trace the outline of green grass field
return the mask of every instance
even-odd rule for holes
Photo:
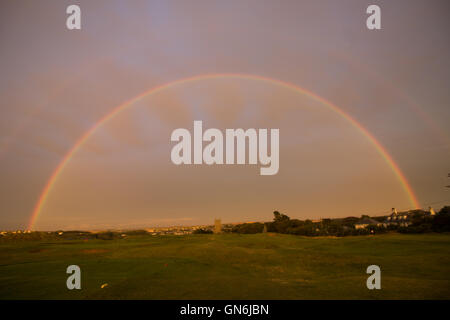
[[[278,234],[240,235],[236,234],[169,236],[136,236],[118,240],[28,241],[4,242],[0,244],[0,299],[450,299],[450,234],[407,235],[395,234],[338,238],[312,238]],[[81,269],[82,290],[67,290],[66,285],[66,267],[72,264],[79,265]],[[366,267],[372,264],[380,265],[382,290],[367,290],[366,285]],[[100,287],[107,282],[106,288]]]

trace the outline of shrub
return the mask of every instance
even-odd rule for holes
[[[259,223],[246,223],[237,225],[232,228],[232,232],[236,233],[249,234],[262,233],[264,228],[264,225],[265,224],[257,222]]]
[[[145,230],[129,230],[131,231],[126,231],[122,233],[125,234],[128,236],[146,235],[150,234]]]
[[[121,237],[121,235],[119,233],[110,231],[105,232],[97,233],[96,236],[97,239],[105,240],[109,240],[120,239]]]
[[[193,234],[212,234],[213,232],[212,230],[200,228],[201,229],[197,229],[193,231]]]

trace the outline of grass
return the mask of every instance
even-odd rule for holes
[[[119,240],[21,241],[0,243],[0,299],[450,299],[450,234],[433,234],[411,235],[393,233],[384,235],[335,238],[314,238],[277,234],[240,235],[236,234],[169,236],[134,236]],[[82,290],[67,290],[66,285],[66,267],[72,263],[81,267]],[[382,290],[368,290],[366,286],[366,267],[372,264],[380,265]],[[100,288],[103,283],[109,284],[104,288]]]

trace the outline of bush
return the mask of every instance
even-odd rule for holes
[[[149,233],[145,230],[132,230],[128,231],[124,231],[123,234],[126,234],[128,236],[133,236],[144,235],[148,235]]]
[[[201,229],[197,229],[193,231],[193,234],[212,234],[213,232],[212,230],[200,228]]]
[[[399,233],[413,234],[416,233],[423,233],[432,232],[432,224],[428,223],[424,223],[424,224],[415,225],[411,225],[407,227],[399,227],[398,230]]]
[[[96,236],[97,239],[105,240],[109,240],[120,239],[122,235],[116,232],[109,231],[105,232],[97,233]]]
[[[264,224],[262,223],[243,223],[245,224],[240,224],[235,226],[232,228],[232,232],[237,233],[245,234],[249,234],[262,233],[264,228]]]
[[[316,231],[316,227],[312,224],[304,224],[304,225],[293,227],[288,228],[286,233],[297,235],[310,236],[314,236],[319,235]]]

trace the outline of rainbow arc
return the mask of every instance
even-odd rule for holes
[[[103,125],[137,102],[144,98],[175,86],[202,80],[208,80],[224,78],[233,78],[260,81],[287,88],[301,94],[306,95],[312,99],[319,102],[334,112],[340,115],[368,139],[392,170],[395,175],[402,186],[412,206],[420,209],[420,205],[409,183],[397,164],[382,145],[371,133],[352,117],[334,104],[310,91],[291,83],[271,78],[256,75],[227,73],[228,74],[203,74],[170,82],[150,89],[116,107],[110,112],[100,119],[87,131],[81,136],[65,155],[53,172],[48,180],[35,205],[28,226],[28,230],[32,230],[48,198],[58,178],[72,158],[76,153],[96,131],[99,127]]]

